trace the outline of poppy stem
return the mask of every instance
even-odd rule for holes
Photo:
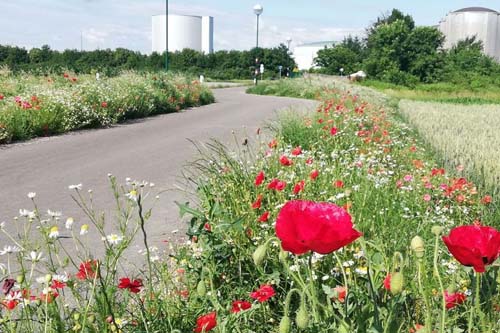
[[[444,333],[445,331],[446,315],[446,307],[445,292],[441,277],[440,276],[438,265],[438,252],[440,236],[439,234],[436,234],[435,241],[435,245],[433,262],[434,266],[434,273],[437,278],[439,284],[442,300],[442,309],[441,318],[440,333]]]

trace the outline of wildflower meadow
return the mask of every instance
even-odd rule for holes
[[[43,136],[47,136],[81,129],[103,127],[135,118],[141,118],[157,114],[175,112],[188,107],[212,103],[214,98],[210,90],[191,78],[179,75],[167,75],[163,73],[149,74],[141,74],[130,71],[115,77],[106,77],[102,75],[77,75],[68,73],[40,76],[28,74],[15,74],[3,69],[0,73],[0,144]]]
[[[4,332],[333,332],[497,332],[500,328],[500,302],[498,265],[496,260],[500,254],[500,235],[495,197],[467,178],[462,168],[445,167],[417,132],[406,123],[388,97],[368,89],[343,83],[329,84],[288,80],[283,88],[263,85],[253,89],[288,95],[299,94],[319,101],[318,109],[305,113],[284,113],[265,129],[257,129],[245,145],[233,151],[216,141],[207,142],[200,150],[200,157],[185,170],[199,199],[198,205],[179,204],[180,214],[190,217],[186,243],[165,243],[164,248],[150,246],[145,228],[158,194],[150,182],[128,180],[123,183],[110,174],[108,181],[116,199],[116,214],[106,218],[93,208],[92,197],[81,184],[71,186],[74,198],[88,217],[81,222],[38,206],[36,193],[27,194],[33,208],[21,210],[18,218],[1,223],[1,231],[8,241],[1,252],[2,303],[0,325]],[[129,262],[127,250],[134,241],[142,243],[143,264],[138,266]],[[101,237],[104,250],[86,247],[86,237],[93,233]]]

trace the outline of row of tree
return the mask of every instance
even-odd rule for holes
[[[63,70],[69,70],[79,73],[89,73],[97,71],[110,75],[126,70],[132,69],[142,71],[159,71],[165,69],[165,54],[154,53],[147,55],[121,48],[114,50],[109,49],[89,51],[65,50],[61,52],[51,49],[46,45],[40,48],[26,49],[13,46],[0,46],[0,65],[6,65],[14,71],[22,70],[41,73],[48,72],[59,72]],[[257,48],[247,51],[218,51],[210,54],[206,54],[188,49],[178,52],[169,52],[168,57],[169,70],[190,73],[194,75],[203,75],[217,79],[247,79],[253,77],[256,66],[260,67],[261,62],[265,67],[264,73],[266,77],[275,77],[279,75],[279,65],[285,70],[295,68],[295,63],[286,46],[282,44],[274,48]]]
[[[315,61],[321,72],[328,74],[339,74],[340,68],[344,68],[345,72],[350,73],[360,70],[365,70],[370,78],[402,85],[412,85],[419,82],[427,83],[440,82],[448,82],[469,84],[470,82],[489,83],[500,83],[500,65],[493,59],[482,53],[482,43],[474,38],[469,38],[458,43],[450,50],[443,50],[444,36],[436,27],[416,27],[412,17],[394,9],[390,14],[380,18],[366,30],[366,38],[348,37],[342,42],[319,51]]]

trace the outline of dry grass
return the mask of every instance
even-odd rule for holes
[[[498,189],[500,181],[500,105],[461,105],[430,102],[423,102],[402,100],[399,105],[401,112],[411,125],[415,127],[428,142],[444,159],[448,167],[464,166],[466,174],[473,175],[487,187]]]

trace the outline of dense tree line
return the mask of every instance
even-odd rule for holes
[[[390,14],[380,18],[366,30],[366,38],[348,37],[341,42],[331,47],[319,51],[315,62],[320,68],[320,72],[337,75],[342,67],[348,74],[360,70],[364,70],[370,78],[392,83],[409,86],[419,83],[449,82],[479,86],[494,83],[500,84],[500,65],[493,59],[482,53],[482,43],[474,38],[470,38],[460,42],[449,50],[443,50],[444,36],[436,27],[416,27],[412,17],[394,9]]]
[[[46,72],[57,72],[68,70],[78,73],[91,73],[97,71],[110,75],[115,74],[123,70],[158,71],[165,69],[165,54],[153,53],[149,55],[121,48],[114,50],[109,49],[89,51],[66,50],[62,51],[53,50],[47,45],[29,50],[18,47],[0,45],[0,66],[5,65],[15,71],[28,71],[42,74]],[[265,68],[264,74],[266,78],[279,76],[278,66],[293,69],[296,65],[284,44],[274,48],[255,48],[248,51],[218,51],[211,54],[206,54],[188,49],[168,54],[169,70],[176,71],[198,75],[202,74],[208,77],[216,79],[247,79],[252,78],[256,64],[256,59],[260,59],[256,65],[264,64]]]

